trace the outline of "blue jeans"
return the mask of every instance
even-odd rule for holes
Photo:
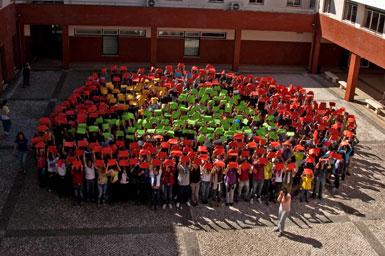
[[[101,200],[103,199],[104,201],[106,198],[107,188],[107,184],[98,184],[98,199]]]
[[[86,184],[85,182],[86,188],[86,195],[87,199],[93,199],[95,195],[95,179],[91,180],[87,180],[86,178]]]
[[[281,207],[279,208],[278,219],[278,223],[277,225],[279,232],[284,232],[286,218],[288,217],[289,213],[288,211],[285,211],[281,209]]]
[[[210,188],[211,182],[210,182],[205,181],[201,182],[202,200],[203,202],[207,202],[208,200],[209,195],[210,191]]]
[[[83,197],[83,185],[73,185],[73,188],[75,200],[79,202],[80,203]]]
[[[163,203],[166,204],[170,204],[172,201],[172,192],[173,186],[171,186],[163,185],[162,187]]]
[[[181,203],[187,203],[189,199],[189,194],[190,190],[189,192],[190,186],[188,185],[179,185],[178,188],[178,202]]]
[[[256,194],[258,199],[261,198],[264,182],[264,180],[253,180],[253,183],[251,195],[251,196],[249,197],[254,198],[255,193]]]
[[[9,119],[5,119],[7,120],[2,120],[3,127],[4,133],[7,137],[9,135],[11,127],[11,120]]]
[[[28,152],[26,151],[20,151],[19,150],[18,155],[20,166],[23,172],[26,172],[27,168],[26,167],[26,163]]]

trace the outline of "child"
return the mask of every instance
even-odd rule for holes
[[[160,200],[160,194],[161,176],[162,172],[159,169],[159,167],[155,167],[150,174],[151,192],[151,209],[156,210]]]
[[[304,198],[307,203],[308,201],[308,192],[312,190],[313,172],[311,169],[307,168],[306,167],[301,177],[302,182],[301,185],[301,194],[300,201],[303,202]]]

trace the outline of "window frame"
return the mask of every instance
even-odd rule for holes
[[[287,6],[290,7],[302,7],[302,1],[300,0],[287,0]],[[297,3],[298,2],[300,3]]]
[[[103,35],[102,38],[102,47],[101,51],[102,49],[101,55],[104,56],[119,56],[119,36],[117,35]],[[104,39],[108,37],[111,38],[115,38],[116,40],[116,51],[113,53],[105,53],[104,50],[105,50],[104,47]]]
[[[356,23],[357,20],[358,4],[348,0],[346,0],[345,3],[343,19],[344,20],[348,21],[352,23]],[[355,7],[355,17],[354,22],[351,18],[353,17],[354,9]],[[348,17],[349,11],[350,13],[350,17]]]
[[[379,35],[383,35],[385,31],[385,12],[383,12],[377,9],[366,7],[365,12],[365,23],[363,27],[374,33]],[[374,13],[378,14],[376,26],[376,29],[372,29]],[[379,30],[381,23],[381,17],[383,17],[383,22],[381,30],[380,32]],[[369,15],[370,17],[369,23],[368,21]]]
[[[264,0],[249,0],[249,4],[254,5],[264,5]],[[257,2],[257,1],[261,1],[262,2]],[[253,1],[255,2],[250,2]]]
[[[200,57],[200,42],[201,38],[199,37],[185,37],[184,40],[184,55],[182,55],[186,58],[196,58]],[[188,41],[189,40],[194,40],[198,42],[198,49],[196,54],[192,55],[186,54],[186,41]]]

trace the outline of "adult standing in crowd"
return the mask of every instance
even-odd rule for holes
[[[8,106],[7,105],[7,100],[3,100],[0,105],[0,109],[1,119],[3,127],[4,132],[4,136],[7,137],[9,136],[11,127],[10,110]]]
[[[25,137],[24,133],[20,131],[17,135],[16,137],[14,151],[15,154],[19,159],[22,172],[25,174],[27,170],[26,166],[26,162],[28,151],[28,141]]]

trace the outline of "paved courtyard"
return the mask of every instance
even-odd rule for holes
[[[29,160],[30,170],[27,175],[21,174],[12,152],[14,135],[22,129],[30,139],[39,118],[51,112],[56,103],[68,97],[72,90],[81,84],[91,71],[80,70],[33,71],[31,77],[31,87],[23,88],[17,84],[6,91],[12,113],[13,127],[12,138],[0,140],[0,255],[265,255],[385,255],[385,148],[385,125],[374,113],[358,103],[348,103],[342,100],[342,91],[329,83],[320,76],[298,71],[260,75],[274,77],[279,83],[286,84],[302,85],[309,90],[313,90],[317,100],[336,103],[355,115],[358,123],[358,137],[360,141],[351,165],[352,173],[343,183],[338,195],[333,198],[327,190],[326,198],[321,201],[312,199],[309,204],[301,204],[296,197],[292,207],[292,214],[288,222],[287,235],[279,238],[273,231],[278,205],[253,204],[241,203],[229,208],[215,208],[200,206],[180,211],[170,210],[151,211],[145,206],[128,204],[108,205],[98,208],[94,203],[72,206],[70,199],[61,199],[38,186],[33,163]]]

